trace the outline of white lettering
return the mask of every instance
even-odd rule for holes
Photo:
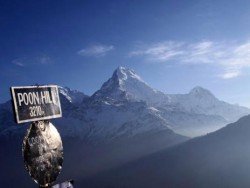
[[[33,91],[34,104],[37,105],[35,104],[40,104],[39,96],[38,92],[34,93]]]
[[[18,98],[19,106],[21,106],[21,104],[23,101],[23,97],[22,93],[18,93],[17,96],[18,94]]]
[[[49,91],[47,91],[47,103],[51,104],[52,102],[51,97],[51,93],[50,95]]]
[[[23,93],[24,104],[27,105],[29,104],[28,95],[27,93]]]
[[[42,110],[41,106],[31,106],[33,107],[29,107],[30,112],[30,116],[32,117],[41,116],[42,116],[46,113]]]
[[[42,92],[44,91],[41,91],[41,102],[42,104],[46,104],[46,91]]]
[[[26,105],[32,105],[49,104],[56,104],[57,102],[57,95],[54,91],[48,92],[50,91],[42,91],[40,92],[35,92],[21,93],[17,93],[18,104],[19,106]]]
[[[30,104],[33,104],[34,100],[33,97],[33,93],[28,93],[28,99]]]

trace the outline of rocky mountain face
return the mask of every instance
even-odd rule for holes
[[[249,187],[250,181],[250,151],[249,147],[250,141],[250,116],[248,115],[229,125],[215,132],[202,137],[195,138],[169,149],[166,149],[147,156],[134,161],[115,169],[103,172],[91,178],[83,179],[78,185],[83,185],[95,188],[102,187],[142,187],[146,188],[157,187],[194,188],[207,188],[211,187],[218,188],[233,188],[238,187],[245,188]]]

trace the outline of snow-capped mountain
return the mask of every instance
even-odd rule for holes
[[[136,74],[134,70],[122,67],[118,67],[114,72],[112,77],[106,82],[103,85],[100,90],[99,90],[91,97],[95,100],[106,100],[111,101],[113,100],[118,101],[126,99],[126,100],[143,101],[144,101],[149,104],[155,104],[159,103],[163,101],[169,101],[168,96],[161,92],[153,89],[146,83],[141,79],[139,75]]]
[[[83,102],[83,100],[87,99],[88,98],[90,97],[81,92],[77,90],[71,90],[71,89],[67,87],[63,87],[59,86],[59,91],[60,95],[65,97],[70,103],[79,104]]]
[[[193,113],[212,115],[220,115],[226,119],[230,121],[235,120],[235,118],[239,118],[242,114],[246,114],[250,113],[250,110],[244,107],[229,104],[219,100],[208,90],[198,86],[194,88],[187,94],[166,94],[151,88],[146,82],[144,82],[140,76],[136,74],[134,70],[122,67],[118,67],[114,72],[112,77],[108,81],[104,83],[100,90],[99,90],[91,97],[97,100],[121,100],[126,99],[130,100],[143,101],[152,106],[169,108],[181,110]],[[227,113],[234,113],[232,118],[232,114]]]
[[[168,122],[171,129],[181,134],[188,136],[199,136],[216,130],[231,122],[235,121],[239,118],[250,113],[250,109],[243,107],[229,104],[219,100],[209,91],[201,87],[195,87],[187,94],[166,94],[151,88],[146,82],[144,82],[140,76],[136,74],[134,70],[122,67],[118,67],[114,72],[112,76],[108,81],[104,83],[100,90],[99,90],[91,96],[91,101],[104,101],[109,104],[114,104],[123,101],[143,101],[150,107],[152,107],[159,111],[162,118]]]
[[[235,121],[239,118],[250,113],[250,109],[236,105],[232,105],[225,102],[219,100],[208,90],[198,86],[194,88],[187,94],[166,94],[151,88],[146,82],[144,82],[140,76],[136,74],[134,70],[122,67],[118,67],[114,72],[112,77],[108,81],[104,83],[100,90],[97,91],[91,98],[102,100],[116,101],[125,99],[130,100],[140,101],[144,101],[151,106],[163,108],[167,110],[175,110],[198,114],[211,115],[216,115],[220,116],[229,122]]]
[[[176,95],[171,95],[171,100],[174,104],[178,105],[186,111],[193,113],[200,114],[213,115],[217,115],[222,117],[228,121],[228,122],[232,122],[238,120],[240,116],[241,117],[250,113],[250,109],[236,105],[232,105],[227,103],[223,101],[218,100],[210,91],[201,87],[194,87],[188,94]]]
[[[218,129],[230,122],[234,121],[242,116],[250,113],[250,110],[244,107],[229,104],[219,100],[209,91],[200,87],[196,87],[187,94],[166,94],[151,88],[140,76],[136,74],[134,70],[122,67],[118,67],[114,72],[111,78],[103,84],[102,88],[89,97],[81,92],[64,87],[59,87],[63,112],[63,118],[54,121],[61,123],[62,131],[66,134],[71,133],[71,136],[79,135],[87,140],[105,140],[118,138],[125,135],[130,136],[149,131],[171,129],[178,133],[188,136],[198,136]],[[10,126],[14,124],[10,119],[12,111],[10,101],[5,104],[0,105],[1,113],[0,121],[2,122],[2,128]],[[74,129],[70,124],[74,125]]]

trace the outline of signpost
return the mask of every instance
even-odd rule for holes
[[[17,123],[23,123],[33,121],[45,120],[53,118],[57,118],[62,117],[61,107],[58,90],[58,87],[54,85],[49,85],[45,86],[33,86],[15,87],[11,87],[11,91],[15,109],[16,119]]]
[[[53,183],[56,179],[60,172],[62,168],[63,158],[63,148],[61,139],[60,135],[57,130],[49,120],[49,119],[62,117],[61,105],[60,102],[58,88],[56,85],[47,85],[45,86],[33,86],[15,87],[11,87],[11,91],[14,107],[15,117],[17,124],[28,122],[32,122],[24,138],[23,143],[23,154],[25,166],[30,175],[35,182],[39,184],[40,187],[51,187]],[[69,185],[73,186],[71,181]]]

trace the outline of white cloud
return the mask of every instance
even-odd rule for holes
[[[88,56],[97,57],[104,56],[109,52],[113,50],[114,50],[114,46],[112,45],[104,45],[98,44],[100,45],[96,45],[90,46],[86,48],[82,49],[77,52],[78,54],[84,56]]]
[[[22,60],[23,59],[15,59],[11,61],[13,62],[12,63],[18,66],[22,67],[26,66],[25,65]]]
[[[38,56],[28,56],[19,58],[12,60],[12,62],[11,63],[16,65],[20,67],[24,67],[34,65],[45,65],[53,63],[53,61],[50,56],[44,55],[40,55]]]
[[[237,77],[241,75],[241,72],[238,70],[233,70],[226,72],[220,75],[219,76],[224,79],[229,79]]]
[[[136,47],[140,49],[136,49],[136,50],[130,52],[129,55],[130,57],[137,56],[144,56],[151,60],[152,61],[158,61],[162,62],[163,61],[167,61],[183,54],[183,52],[181,49],[181,48],[183,44],[181,43],[180,43],[169,41],[166,42],[153,44],[152,46],[142,46]]]
[[[172,41],[164,42],[148,45],[142,45],[138,46],[132,51],[129,53],[129,57],[140,56],[146,59],[145,60],[153,62],[168,62],[172,61],[183,64],[209,64],[219,66],[223,68],[224,72],[219,75],[221,78],[226,79],[234,78],[242,75],[243,68],[250,67],[250,41],[245,42],[241,43],[231,43],[208,41],[202,41],[195,43],[189,43]]]
[[[40,64],[49,64],[53,63],[52,59],[48,56],[44,55],[45,56],[37,57],[37,63]]]

